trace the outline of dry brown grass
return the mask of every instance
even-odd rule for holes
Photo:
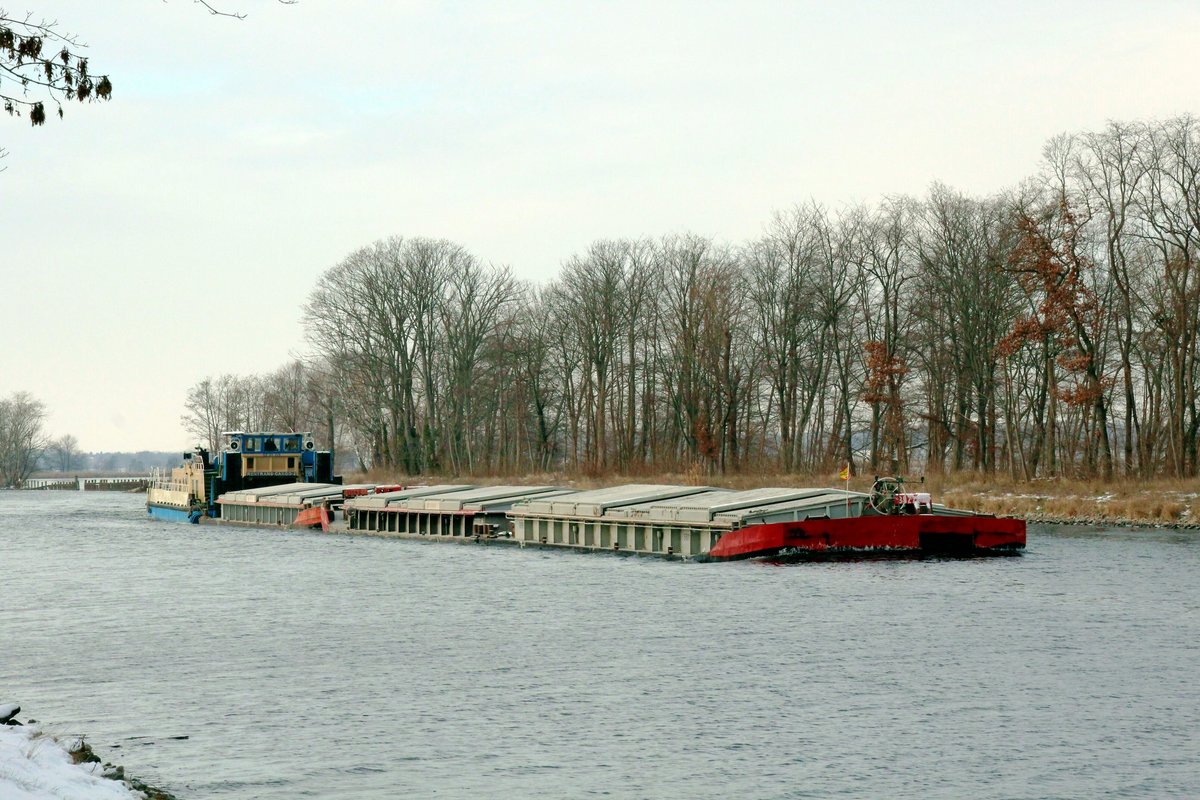
[[[1109,483],[1093,479],[1042,479],[1024,482],[1004,476],[987,476],[976,473],[958,473],[926,477],[924,488],[933,494],[934,500],[955,508],[1041,520],[1112,522],[1164,525],[1200,525],[1200,479],[1117,480]],[[423,475],[408,476],[380,469],[347,475],[346,482],[417,484],[442,483],[555,485],[582,490],[631,483],[675,484],[716,487],[739,490],[773,486],[844,486],[835,474],[788,474],[746,473],[734,475],[710,475],[700,470],[638,474],[610,474],[595,476],[561,473],[533,473],[516,476]],[[874,476],[854,476],[848,484],[854,491],[869,491]],[[916,486],[920,479],[910,479],[909,484]]]
[[[940,496],[949,505],[1037,519],[1079,520],[1167,525],[1191,525],[1200,523],[1200,481],[1193,479],[1122,480],[1109,483],[1097,480],[1042,480],[1026,482],[998,481],[985,482],[969,478],[952,478]]]

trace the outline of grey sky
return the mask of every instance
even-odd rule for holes
[[[599,237],[657,235],[690,230],[735,242],[756,236],[773,211],[812,198],[834,207],[891,193],[922,193],[934,179],[979,195],[1009,187],[1037,170],[1041,147],[1052,134],[1100,127],[1106,121],[1200,112],[1200,11],[1192,2],[795,3],[465,3],[218,0],[249,15],[242,21],[212,17],[188,0],[0,0],[11,16],[29,8],[87,41],[94,70],[109,72],[115,87],[112,103],[66,107],[66,118],[32,131],[24,120],[0,120],[0,145],[11,151],[0,177],[0,295],[3,301],[0,395],[26,388],[49,405],[51,434],[74,433],[85,450],[181,449],[191,444],[178,421],[186,389],[205,375],[271,370],[305,349],[300,307],[320,274],[352,249],[391,234],[447,237],[533,281],[554,276],[561,261]]]

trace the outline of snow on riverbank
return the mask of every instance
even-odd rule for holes
[[[140,792],[135,792],[122,783],[102,777],[100,763],[74,764],[65,746],[48,735],[40,733],[36,725],[22,727],[0,725],[0,797],[4,800],[45,800],[50,797],[59,800],[138,800],[145,796]]]

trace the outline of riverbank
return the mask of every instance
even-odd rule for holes
[[[51,797],[61,800],[178,800],[172,794],[125,775],[124,768],[101,760],[81,737],[60,738],[43,730],[33,719],[27,725],[0,724],[0,796],[6,800],[42,800]]]
[[[1006,516],[1016,516],[1031,522],[1070,524],[1096,524],[1200,529],[1200,479],[1119,480],[1110,482],[1067,479],[1042,479],[1024,482],[970,473],[928,477],[923,484],[936,501],[950,507]],[[405,475],[379,470],[345,475],[346,482],[413,484],[468,483],[477,485],[524,484],[556,485],[574,489],[590,489],[630,483],[689,484],[741,490],[772,486],[825,486],[870,492],[873,476],[853,476],[847,485],[834,475],[792,474],[746,474],[730,476],[709,475],[697,472],[642,475],[573,476],[562,473],[542,473],[517,476]],[[911,486],[920,483],[920,477],[908,480]]]
[[[1200,481],[1165,479],[1146,481],[1116,481],[1109,483],[1098,481],[1048,480],[1017,483],[976,479],[947,487],[940,494],[943,502],[951,506],[989,513],[1022,517],[1031,522],[1162,527],[1200,530]]]

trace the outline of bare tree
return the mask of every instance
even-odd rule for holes
[[[66,473],[77,467],[76,463],[80,455],[77,438],[72,435],[66,434],[49,443],[47,451],[53,460],[54,467],[58,472]]]
[[[219,446],[221,434],[224,428],[222,413],[223,402],[221,396],[224,388],[220,382],[208,376],[189,388],[185,402],[185,414],[181,416],[181,422],[187,432],[211,451],[216,451]]]
[[[46,413],[44,404],[27,392],[19,391],[0,401],[0,486],[20,486],[36,468],[39,458],[48,443],[42,427]]]
[[[972,469],[989,472],[995,469],[998,389],[997,346],[1010,327],[1016,306],[1014,278],[1004,270],[1010,228],[1001,200],[978,201],[939,185],[934,186],[924,207],[918,233],[921,273],[917,290],[925,301],[915,308],[921,328],[921,348],[917,351],[925,371],[930,468],[941,471],[948,455],[953,469]]]
[[[1072,150],[1071,177],[1075,185],[1070,198],[1072,204],[1086,208],[1090,216],[1102,227],[1103,259],[1116,292],[1114,301],[1105,305],[1116,322],[1116,341],[1119,353],[1124,413],[1123,440],[1125,474],[1145,471],[1150,461],[1149,454],[1138,447],[1143,444],[1134,366],[1135,342],[1138,333],[1140,301],[1138,259],[1140,244],[1135,237],[1137,190],[1145,181],[1145,165],[1139,156],[1146,143],[1144,125],[1110,122],[1102,132],[1086,132],[1080,136],[1080,145]]]
[[[828,341],[818,320],[814,277],[816,250],[812,208],[798,207],[787,214],[777,213],[763,238],[747,248],[744,257],[747,269],[757,348],[764,364],[771,394],[767,424],[777,430],[779,466],[789,472],[800,464],[804,437],[818,394]]]
[[[222,433],[236,430],[265,430],[271,427],[270,399],[268,389],[269,382],[266,376],[224,374],[214,378],[208,376],[189,388],[185,401],[185,412],[180,419],[186,431],[202,445],[215,452],[220,446]]]
[[[451,261],[446,301],[442,309],[443,335],[447,368],[446,396],[450,412],[446,437],[448,461],[455,472],[471,472],[475,467],[476,442],[471,434],[480,414],[478,387],[484,383],[489,366],[482,357],[491,346],[508,307],[516,298],[516,286],[508,268],[485,267],[472,257],[462,257]]]
[[[905,472],[908,468],[908,449],[906,411],[904,399],[912,342],[911,322],[914,293],[908,290],[916,272],[913,238],[913,203],[902,199],[888,199],[875,211],[856,209],[846,220],[855,232],[852,238],[852,258],[862,273],[860,295],[866,340],[864,344],[865,377],[863,397],[871,406],[870,439],[870,464],[873,472],[884,470],[883,455],[887,457],[886,471]]]
[[[600,471],[606,469],[609,456],[608,426],[612,386],[616,364],[622,353],[621,342],[626,320],[624,284],[630,250],[627,242],[602,239],[593,243],[584,256],[574,256],[564,264],[559,285],[563,300],[572,311],[573,329],[580,355],[581,390],[584,395],[587,442],[585,457],[590,469]]]
[[[663,387],[673,419],[673,449],[684,466],[699,465],[710,471],[736,470],[739,457],[739,410],[749,379],[749,368],[745,362],[748,321],[746,313],[747,284],[734,252],[696,234],[664,238],[657,248],[662,284],[662,341],[665,348]]]
[[[322,276],[308,303],[306,318],[310,336],[319,354],[335,373],[340,405],[368,462],[416,473],[443,468],[468,469],[474,464],[477,426],[490,411],[475,396],[489,366],[483,359],[517,290],[508,270],[484,266],[463,248],[449,241],[392,237],[356,251]]]
[[[308,392],[309,378],[308,372],[302,360],[295,359],[266,376],[262,386],[268,419],[268,428],[286,431],[303,431],[312,429],[312,416],[309,409],[309,396]]]
[[[1146,174],[1138,198],[1141,233],[1157,261],[1157,279],[1152,287],[1151,318],[1156,334],[1161,337],[1167,367],[1167,467],[1174,476],[1194,475],[1197,471],[1197,434],[1200,430],[1200,243],[1200,122],[1186,115],[1152,126],[1139,158]]]
[[[560,440],[561,424],[566,409],[553,358],[553,331],[559,327],[549,313],[548,289],[526,293],[514,313],[514,326],[510,345],[517,365],[513,379],[516,388],[522,390],[517,400],[519,412],[526,422],[517,422],[526,432],[529,466],[544,471],[552,468],[562,451]]]

